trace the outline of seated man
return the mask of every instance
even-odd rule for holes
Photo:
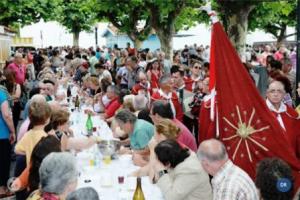
[[[101,116],[105,119],[108,119],[114,116],[116,111],[120,108],[121,104],[120,105],[119,98],[120,92],[117,86],[113,85],[109,85],[107,89],[106,95],[109,100],[109,103],[105,106],[102,101],[102,98],[100,98],[100,102],[105,109],[105,113]]]
[[[213,194],[214,200],[257,200],[259,199],[257,190],[254,184],[249,175],[233,163],[228,157],[224,144],[219,141],[215,139],[210,139],[202,142],[199,147],[197,154],[202,166],[205,171],[213,177],[211,181],[213,190]]]
[[[115,116],[115,119],[120,128],[124,133],[129,135],[130,143],[130,148],[134,150],[144,150],[146,149],[149,142],[153,136],[154,134],[154,126],[150,123],[146,121],[139,119],[132,113],[128,110],[123,110],[119,111]]]

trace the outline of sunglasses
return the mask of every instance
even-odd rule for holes
[[[201,67],[199,66],[194,66],[195,69],[201,69]]]

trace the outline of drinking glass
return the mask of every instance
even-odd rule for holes
[[[124,175],[118,175],[118,183],[120,184],[124,184],[124,179],[125,179]]]
[[[111,156],[105,156],[104,155],[103,160],[106,165],[109,165],[111,162]]]
[[[14,177],[12,177],[8,179],[7,184],[7,188],[12,192],[16,192],[18,190],[13,184],[13,182],[18,178]]]

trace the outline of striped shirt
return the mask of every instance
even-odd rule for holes
[[[232,163],[232,161],[228,160],[221,169],[217,173],[213,178],[212,180],[213,194],[213,200],[257,200],[259,199],[257,190],[252,180],[248,175],[248,174],[241,169],[237,166]]]

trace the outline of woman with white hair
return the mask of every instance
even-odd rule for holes
[[[135,95],[133,98],[133,108],[135,109],[135,113],[138,117],[138,113],[142,110],[147,108],[148,106],[149,101],[148,101],[147,97],[143,94],[137,94],[139,95]]]
[[[37,78],[38,80],[42,80],[46,78],[54,78],[55,76],[55,74],[51,68],[51,63],[48,61],[46,61],[42,66],[42,71],[39,72],[37,76]]]
[[[94,188],[90,187],[85,187],[83,188],[77,189],[77,190],[71,193],[67,196],[66,200],[99,200],[99,196],[97,192]]]
[[[59,153],[51,153],[43,160],[39,170],[40,182],[40,189],[33,192],[26,200],[59,200],[66,199],[67,195],[76,189],[77,185],[77,180],[78,172],[76,168],[76,161],[73,155],[64,151]]]

